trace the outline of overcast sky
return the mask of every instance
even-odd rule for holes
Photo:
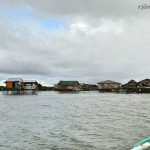
[[[8,77],[20,77],[30,79],[35,79],[44,84],[54,84],[61,80],[78,80],[81,82],[96,83],[103,80],[109,79],[121,82],[125,82],[131,79],[140,80],[146,78],[150,78],[150,9],[139,10],[138,6],[144,4],[150,5],[150,1],[138,0],[112,0],[114,1],[106,0],[31,0],[0,0],[0,84]]]

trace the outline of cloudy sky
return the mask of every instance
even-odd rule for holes
[[[138,80],[150,77],[150,9],[137,9],[141,5],[150,5],[149,0],[112,0],[114,1],[106,0],[28,0],[0,0],[0,84],[8,77],[20,77],[30,79],[36,79],[41,83],[50,85],[56,83],[60,80],[78,80],[81,82],[96,83],[100,81],[108,79],[123,82],[133,79]]]

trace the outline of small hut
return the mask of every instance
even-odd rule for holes
[[[107,80],[105,81],[99,82],[98,85],[98,90],[104,92],[116,92],[120,89],[121,83],[109,80]]]
[[[137,82],[143,87],[141,89],[141,93],[150,93],[150,79],[144,79],[144,80]]]
[[[23,80],[22,82],[23,86],[23,89],[26,90],[37,90],[38,86],[38,84],[36,80]]]
[[[79,91],[80,89],[80,85],[78,81],[61,81],[56,85],[55,86],[55,90],[58,91]]]
[[[38,88],[38,84],[36,80],[23,80],[22,82],[24,94],[25,93],[37,94]]]
[[[140,83],[138,84],[142,84],[146,87],[150,87],[150,79],[145,79],[138,82]]]
[[[143,89],[143,85],[139,83],[134,80],[130,80],[129,82],[123,85],[122,84],[122,88],[125,92],[129,93],[136,92],[140,92],[141,90],[142,87]]]
[[[21,79],[23,78],[9,78],[4,82],[6,85],[6,89],[13,90],[17,90],[21,89],[21,84],[23,80]]]
[[[23,82],[22,78],[9,78],[4,82],[6,85],[5,90],[6,94],[19,94],[22,89],[22,80]]]

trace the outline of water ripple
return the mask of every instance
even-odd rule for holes
[[[130,149],[132,145],[141,139],[150,136],[149,130],[150,118],[149,114],[150,114],[149,104],[150,94],[121,94],[90,92],[81,92],[76,94],[72,93],[42,92],[35,96],[4,96],[1,92],[0,97],[0,149],[5,150],[125,150]]]

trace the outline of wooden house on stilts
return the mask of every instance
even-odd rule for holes
[[[17,95],[22,94],[37,94],[38,92],[38,85],[37,81],[33,80],[22,80],[22,78],[8,78],[4,83],[6,84],[5,91],[4,89],[5,94],[10,94],[14,95],[17,94],[15,95],[19,94]]]

